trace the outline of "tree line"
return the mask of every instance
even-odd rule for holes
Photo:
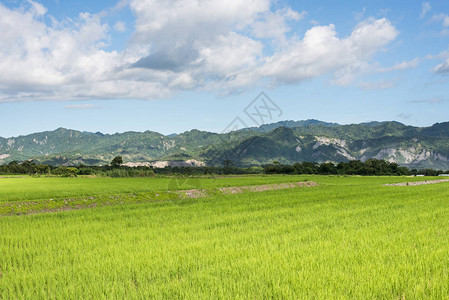
[[[437,176],[441,174],[449,174],[449,170],[447,171],[428,169],[410,169],[406,167],[400,166],[396,163],[390,162],[384,160],[370,159],[364,162],[357,160],[337,163],[327,162],[320,163],[314,162],[298,162],[291,165],[287,164],[282,164],[276,161],[262,166],[246,167],[240,167],[234,166],[233,162],[228,160],[223,162],[223,166],[219,167],[206,166],[200,167],[167,167],[163,168],[139,167],[129,167],[123,166],[123,160],[119,155],[113,159],[109,165],[101,166],[88,166],[84,165],[70,166],[54,166],[46,164],[40,164],[35,161],[29,160],[21,162],[14,161],[4,165],[0,165],[0,174],[53,175],[67,177],[75,177],[79,175],[91,175],[113,177],[143,177],[154,176],[155,174],[164,175],[225,175],[232,174],[236,175],[251,174],[298,174],[335,175],[354,175],[375,176],[390,175],[395,176],[414,175]]]
[[[0,165],[0,174],[25,174],[38,176],[41,175],[51,175],[65,177],[75,177],[79,175],[91,175],[109,177],[145,177],[154,176],[154,172],[152,168],[146,167],[130,167],[122,166],[123,161],[116,158],[108,165],[102,166],[89,166],[81,164],[74,166],[56,166],[45,164],[40,164],[32,160],[22,161],[24,162],[13,161],[4,165]]]
[[[448,171],[429,169],[411,169],[401,166],[396,163],[383,160],[373,159],[369,159],[364,162],[357,160],[336,163],[328,162],[319,163],[313,162],[298,162],[292,165],[286,165],[275,162],[264,167],[266,174],[306,174],[329,175],[354,175],[377,176],[382,176],[386,175],[395,176],[413,175],[436,176],[449,173]]]

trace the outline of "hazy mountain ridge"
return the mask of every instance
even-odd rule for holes
[[[259,165],[269,163],[275,160],[285,163],[292,163],[297,161],[336,162],[358,159],[363,161],[370,158],[383,159],[411,167],[449,169],[449,122],[437,123],[430,127],[419,127],[409,126],[396,122],[373,122],[357,124],[341,125],[314,120],[304,121],[284,121],[224,134],[213,133],[194,129],[180,134],[167,136],[153,131],[108,134],[85,132],[60,128],[54,131],[49,131],[11,138],[0,138],[0,163],[6,163],[15,160],[35,159],[43,163],[60,164],[107,164],[115,155],[122,155],[125,161],[133,163],[157,161],[178,161],[197,160],[210,165],[221,165],[225,159],[232,160],[235,165]]]
[[[267,132],[275,129],[279,127],[295,128],[298,127],[306,127],[316,125],[318,125],[326,127],[330,127],[341,126],[340,124],[336,123],[330,123],[321,121],[314,119],[310,119],[306,120],[296,121],[291,120],[281,121],[274,123],[264,124],[258,127],[250,127],[241,129],[241,131],[251,130],[256,131]]]

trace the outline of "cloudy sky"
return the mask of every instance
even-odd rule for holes
[[[6,137],[63,127],[74,129],[109,133],[152,130],[166,134],[188,130],[193,128],[221,132],[237,117],[249,126],[254,125],[243,111],[262,90],[280,110],[266,121],[316,119],[344,124],[375,120],[396,120],[407,124],[425,126],[449,120],[449,4],[448,0],[430,1],[364,1],[200,0],[163,0],[79,1],[57,0],[38,1],[0,0],[0,136]]]

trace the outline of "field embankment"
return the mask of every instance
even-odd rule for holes
[[[445,182],[449,182],[449,179],[444,179],[440,180],[435,180],[421,181],[409,182],[405,182],[389,184],[385,184],[385,186],[415,186],[422,185],[435,184]]]

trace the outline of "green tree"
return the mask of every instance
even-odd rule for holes
[[[223,162],[224,168],[229,168],[233,166],[234,166],[234,164],[232,160],[226,159],[228,160],[224,160]]]
[[[112,163],[110,163],[113,168],[117,168],[120,167],[121,164],[123,164],[123,158],[121,156],[117,156],[110,162]]]

